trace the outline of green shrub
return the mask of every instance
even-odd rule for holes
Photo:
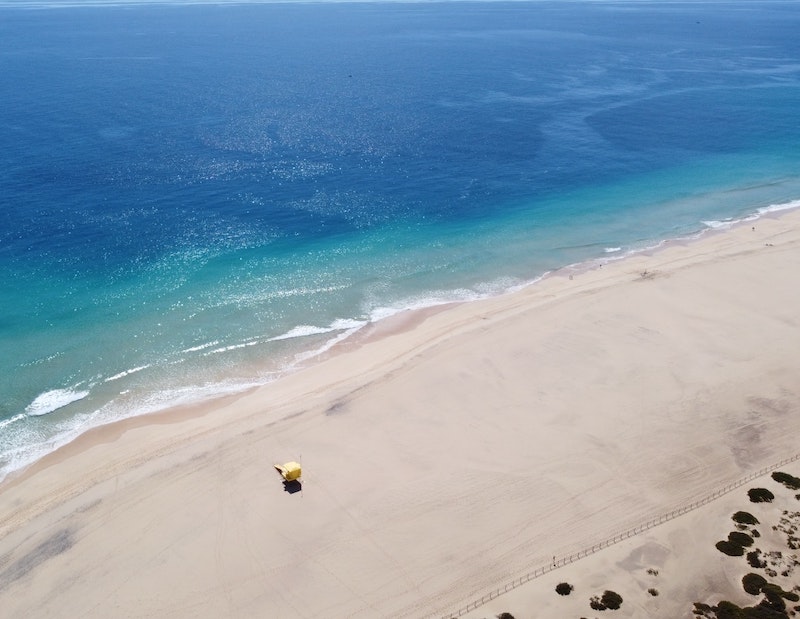
[[[725,554],[729,556],[742,556],[744,553],[744,548],[740,545],[727,540],[723,540],[716,543],[716,548]]]
[[[562,582],[557,585],[555,589],[558,594],[564,596],[568,595],[572,592],[574,588],[570,583]]]
[[[800,600],[800,597],[797,593],[789,591],[784,591],[779,585],[772,583],[767,583],[762,587],[762,591],[770,601],[779,597],[784,598],[790,601],[796,602]]]
[[[767,584],[766,579],[761,575],[753,573],[749,573],[743,577],[742,582],[744,591],[752,595],[756,595],[760,594],[763,586]]]
[[[756,517],[749,513],[744,511],[738,511],[732,515],[732,519],[736,522],[741,524],[754,525],[761,524]]]
[[[743,616],[741,608],[729,601],[725,600],[719,602],[716,608],[716,612],[718,619],[738,619]]]
[[[617,593],[613,591],[606,590],[601,598],[601,602],[606,608],[614,610],[619,609],[623,601],[622,597]]]
[[[722,601],[716,606],[709,606],[708,604],[694,603],[694,608],[693,613],[698,616],[710,619],[787,619],[788,616],[785,610],[777,610],[771,607],[767,601],[763,601],[757,605],[752,607],[740,607],[728,601]]]
[[[762,592],[765,596],[766,600],[762,601],[760,605],[777,611],[782,611],[786,608],[784,600],[784,592],[781,587],[773,583],[767,583],[762,588]]]
[[[766,502],[771,502],[775,498],[773,493],[767,489],[763,488],[753,488],[748,490],[748,494],[750,501],[755,503]]]
[[[736,531],[729,534],[728,541],[732,543],[737,544],[744,547],[748,547],[752,546],[754,541],[752,537],[745,533]]]
[[[593,596],[590,600],[590,607],[594,610],[602,611],[608,609],[615,610],[620,608],[623,600],[619,594],[613,591],[605,590],[601,597]]]
[[[782,484],[791,490],[800,490],[800,479],[792,475],[782,472],[773,472],[771,476],[776,481]]]
[[[750,566],[754,568],[761,569],[765,568],[767,564],[766,560],[761,558],[761,553],[760,549],[754,549],[756,550],[747,553],[747,561]]]

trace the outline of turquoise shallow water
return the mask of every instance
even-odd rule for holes
[[[297,367],[374,320],[399,311],[502,293],[567,264],[614,257],[800,198],[800,45],[796,42],[800,11],[792,2],[499,3],[154,5],[26,10],[0,3],[0,90],[4,103],[0,110],[0,476],[13,471],[93,425],[263,383]]]

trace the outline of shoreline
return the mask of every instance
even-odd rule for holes
[[[767,216],[578,273],[556,272],[517,292],[409,316],[282,379],[226,399],[116,422],[89,432],[0,485],[5,500],[0,518],[0,598],[19,611],[48,608],[46,583],[63,583],[62,608],[80,616],[102,616],[109,604],[132,609],[140,586],[152,586],[157,593],[141,611],[142,616],[189,616],[190,601],[202,600],[204,617],[256,612],[264,616],[418,616],[422,613],[445,613],[544,562],[712,491],[789,455],[799,423],[800,392],[796,389],[797,287],[790,284],[800,245],[800,211]],[[271,463],[305,457],[302,496],[286,494],[270,472]],[[77,585],[88,578],[112,594],[100,602]],[[654,616],[669,616],[667,595],[658,597]],[[121,548],[114,535],[121,530],[138,543]],[[299,536],[269,522],[291,522]],[[191,584],[175,577],[190,566]],[[269,579],[280,572],[288,590]]]
[[[325,344],[321,350],[302,353],[304,360],[297,360],[293,367],[282,370],[272,381],[244,388],[240,391],[224,391],[179,404],[172,404],[157,410],[134,414],[89,428],[50,451],[44,453],[31,462],[7,473],[0,480],[0,492],[4,485],[24,475],[27,470],[40,466],[43,460],[47,460],[62,450],[72,450],[84,440],[84,435],[114,433],[112,427],[122,423],[121,428],[137,427],[147,423],[171,423],[163,419],[174,414],[179,418],[192,415],[191,410],[201,411],[222,403],[240,398],[296,373],[305,371],[338,355],[360,347],[382,337],[399,334],[414,328],[431,316],[460,305],[485,302],[524,293],[526,289],[537,286],[551,278],[563,277],[570,278],[611,265],[628,262],[639,257],[651,257],[672,247],[696,243],[715,235],[725,233],[742,226],[752,225],[759,220],[779,218],[794,212],[800,212],[800,199],[766,207],[740,217],[722,221],[686,236],[663,239],[641,248],[628,250],[619,255],[592,258],[582,262],[563,266],[544,273],[501,293],[475,299],[448,301],[420,308],[400,310],[384,318],[369,322],[338,341],[338,335]]]

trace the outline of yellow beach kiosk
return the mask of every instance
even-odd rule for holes
[[[282,465],[276,464],[273,466],[281,475],[285,481],[297,481],[301,476],[301,465],[296,462],[289,462]]]

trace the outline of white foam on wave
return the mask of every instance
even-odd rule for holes
[[[724,229],[741,223],[753,221],[758,219],[762,216],[772,213],[800,208],[800,199],[782,203],[774,204],[758,208],[755,212],[739,218],[733,218],[722,220],[706,220],[701,222],[708,228],[713,229]]]
[[[708,228],[713,229],[719,229],[727,227],[733,223],[729,220],[703,220],[701,223]]]
[[[224,307],[233,305],[238,306],[244,305],[253,306],[278,299],[283,299],[299,297],[312,297],[316,295],[346,290],[350,285],[333,285],[322,287],[299,287],[275,290],[269,289],[244,292],[237,288],[232,288],[229,293],[220,294],[212,301],[208,303],[207,308],[213,308]]]
[[[275,376],[260,376],[258,381],[220,381],[165,390],[128,400],[121,398],[111,400],[96,410],[54,419],[52,434],[43,439],[38,429],[20,422],[32,413],[26,412],[0,422],[0,428],[14,446],[0,453],[0,482],[12,473],[25,469],[44,456],[71,442],[89,429],[133,417],[155,413],[177,406],[192,404],[245,391],[270,381]],[[45,402],[60,403],[63,407],[68,399],[75,401],[77,395],[84,393],[65,389],[48,392],[33,401],[45,411]],[[129,393],[128,389],[119,395]]]
[[[367,311],[368,316],[367,320],[349,319],[336,319],[329,327],[323,328],[308,326],[297,327],[272,340],[339,332],[318,348],[298,353],[295,357],[295,365],[320,356],[351,336],[366,325],[378,322],[408,311],[418,311],[449,304],[474,301],[491,297],[511,291],[523,288],[533,282],[521,282],[515,279],[502,279],[480,285],[475,288],[461,288],[444,291],[437,291],[431,294],[405,298],[396,304],[376,307]],[[542,277],[537,277],[534,281],[539,281]]]
[[[616,253],[621,251],[623,247],[607,247],[602,250],[606,253]]]
[[[8,419],[0,420],[0,429],[2,429],[26,418],[28,416],[24,413],[20,413]]]
[[[299,353],[295,357],[295,362],[296,364],[304,362],[319,356],[323,354],[358,331],[361,327],[359,326],[342,332],[326,341],[323,345],[315,349]]]
[[[51,413],[72,403],[80,400],[89,395],[89,390],[56,389],[42,393],[38,396],[26,407],[25,412],[28,416],[39,416]]]
[[[310,325],[299,325],[280,335],[271,338],[267,341],[280,341],[282,340],[298,338],[327,333],[333,330],[329,327],[318,327]]]
[[[461,289],[463,290],[454,290],[450,293],[442,293],[408,299],[395,305],[376,307],[369,312],[369,318],[370,322],[377,322],[407,311],[417,311],[439,306],[454,302],[478,300],[485,296],[473,290]]]
[[[332,322],[331,327],[334,330],[346,330],[357,329],[366,325],[368,323],[364,320],[352,319],[337,319]]]
[[[251,340],[243,343],[235,344],[214,349],[204,353],[204,356],[221,353],[244,348],[256,345],[259,343],[259,340]]]
[[[51,361],[63,355],[64,353],[59,351],[46,357],[36,359],[29,362],[21,363],[19,367],[30,367],[46,363]]]
[[[758,209],[758,214],[761,215],[769,213],[800,208],[800,199],[798,199],[783,203],[771,205],[764,207]]]
[[[245,391],[249,389],[263,385],[266,381],[262,380],[254,381],[231,381],[210,382],[202,385],[191,385],[170,389],[166,389],[146,396],[136,401],[129,411],[113,410],[113,416],[109,414],[112,409],[118,409],[120,405],[111,403],[105,407],[108,411],[101,409],[100,413],[108,415],[112,420],[150,414],[180,406],[188,405],[208,401],[212,399]]]
[[[487,298],[525,287],[533,282],[522,282],[505,278],[471,288],[463,288],[436,291],[430,294],[404,298],[393,305],[383,305],[371,308],[363,308],[367,318],[342,318],[336,319],[326,326],[306,325],[298,325],[284,333],[266,340],[270,342],[322,335],[329,333],[336,334],[319,347],[298,353],[295,358],[295,362],[303,362],[323,354],[367,325],[387,319],[398,314],[410,311],[417,311],[448,304],[473,301]],[[533,281],[538,281],[542,277],[538,277]]]
[[[306,337],[314,335],[322,335],[328,333],[337,333],[334,337],[327,340],[319,347],[297,353],[294,358],[294,362],[284,369],[290,371],[303,362],[316,358],[351,336],[370,322],[366,320],[348,319],[336,319],[328,327],[319,327],[308,325],[301,325],[290,330],[284,334],[272,338],[268,341],[276,341]]]
[[[750,213],[740,217],[721,220],[702,220],[703,229],[683,235],[659,240],[623,250],[619,248],[615,255],[601,258],[595,258],[588,261],[570,264],[566,268],[573,270],[579,270],[586,265],[598,266],[608,262],[623,260],[631,256],[647,252],[659,250],[672,242],[692,241],[701,238],[710,231],[730,228],[736,225],[755,221],[768,214],[778,212],[796,209],[800,209],[800,199],[761,207]]]
[[[220,344],[218,340],[214,340],[216,341],[209,342],[199,345],[181,350],[180,353],[187,353],[200,351]]]
[[[452,303],[473,301],[490,297],[523,287],[531,283],[504,279],[480,285],[475,288],[462,288],[435,292],[431,294],[405,298],[392,305],[383,305],[364,310],[366,319],[346,318],[335,319],[330,325],[323,327],[312,325],[299,325],[280,335],[270,338],[269,342],[300,338],[331,333],[335,335],[316,348],[297,353],[292,364],[285,370],[290,371],[300,364],[320,356],[351,336],[367,325],[387,319],[398,314],[410,311],[417,311]]]
[[[148,364],[146,365],[140,366],[126,370],[110,377],[106,378],[104,382],[109,382],[117,380],[129,375],[143,370],[152,366]]]
[[[448,290],[436,290],[424,295],[406,298],[393,305],[375,307],[368,312],[370,322],[377,322],[407,311],[418,311],[449,304],[476,301],[492,297],[524,287],[529,283],[512,278],[501,278],[488,283],[478,284],[473,288],[456,288]]]
[[[269,339],[268,341],[278,341],[328,333],[345,330],[356,330],[367,324],[368,321],[352,319],[335,319],[329,326],[323,327],[319,327],[311,325],[299,325],[282,334]]]
[[[311,296],[323,293],[335,292],[347,289],[348,285],[330,285],[332,286],[316,287],[302,287],[287,289],[272,291],[267,294],[267,298],[286,298],[300,296]]]
[[[729,228],[730,227],[740,223],[757,220],[760,215],[758,214],[752,214],[741,218],[734,218],[723,220],[706,220],[702,221],[703,225],[712,230]]]

